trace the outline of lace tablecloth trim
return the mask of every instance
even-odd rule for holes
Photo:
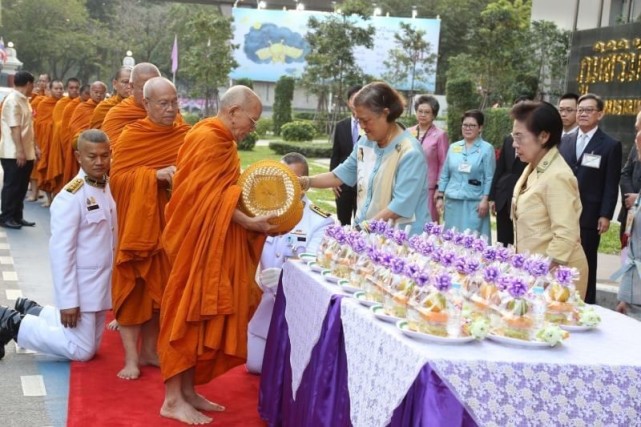
[[[310,360],[312,351],[320,336],[323,322],[325,318],[329,304],[333,295],[337,293],[331,286],[323,282],[320,275],[314,278],[317,283],[312,286],[309,282],[312,273],[307,266],[298,261],[288,261],[283,268],[283,289],[286,300],[285,318],[287,322],[291,349],[290,354],[290,361],[292,373],[292,391],[294,400],[304,372]]]

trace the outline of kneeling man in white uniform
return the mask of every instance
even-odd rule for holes
[[[262,299],[248,326],[248,347],[247,368],[250,373],[261,373],[266,340],[272,315],[276,291],[282,266],[287,259],[296,257],[303,252],[315,253],[322,240],[326,228],[335,222],[330,215],[311,203],[307,196],[303,194],[304,211],[302,219],[292,231],[285,235],[266,238],[261,258],[259,278],[258,282],[263,291]],[[298,153],[288,153],[280,160],[289,166],[292,171],[298,176],[308,176],[309,170],[306,158]]]
[[[51,236],[49,248],[56,307],[47,306],[43,307],[31,300],[19,297],[13,310],[7,307],[0,307],[0,348],[4,355],[4,347],[12,338],[24,348],[72,360],[87,361],[94,356],[99,346],[104,328],[106,313],[111,307],[111,276],[117,232],[116,208],[107,180],[110,163],[110,145],[107,135],[99,130],[87,130],[79,136],[76,157],[81,167],[79,174],[56,196],[51,206]]]

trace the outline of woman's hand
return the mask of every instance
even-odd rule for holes
[[[489,203],[487,199],[488,198],[483,198],[480,202],[477,209],[479,217],[483,218],[483,217],[487,216],[487,215],[489,211]]]

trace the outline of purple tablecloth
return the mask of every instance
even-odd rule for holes
[[[347,362],[340,313],[341,295],[332,297],[322,328],[319,340],[312,352],[310,361],[304,372],[295,402],[292,397],[289,336],[285,313],[286,304],[281,276],[267,340],[262,370],[259,400],[259,414],[271,426],[329,426],[333,427],[350,426],[350,404],[347,377]],[[404,399],[394,412],[391,426],[475,426],[473,419],[440,378],[427,363],[422,369]]]

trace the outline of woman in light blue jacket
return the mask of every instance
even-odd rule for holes
[[[458,230],[463,231],[467,229],[477,232],[481,235],[487,236],[488,242],[491,242],[491,236],[488,198],[496,163],[493,145],[482,139],[481,134],[484,122],[484,114],[479,110],[469,110],[462,115],[462,129],[463,139],[450,145],[438,184],[438,191],[435,196],[437,208],[444,213],[444,225],[446,229],[454,227]]]

